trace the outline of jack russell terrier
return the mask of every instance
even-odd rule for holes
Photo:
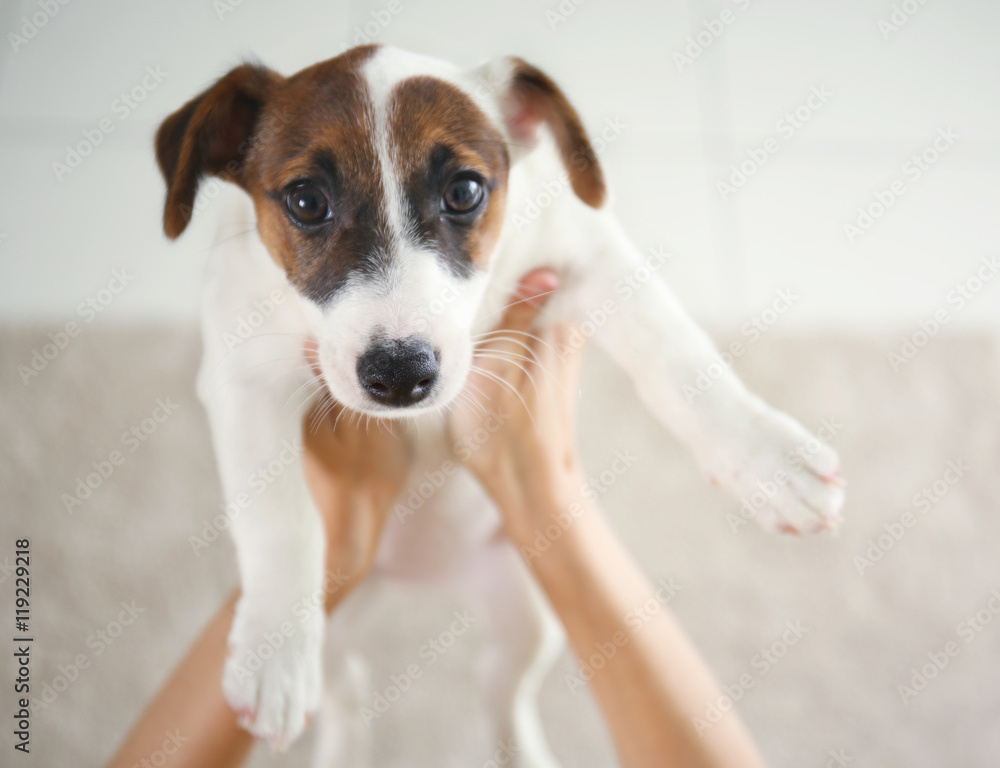
[[[225,496],[238,512],[231,521],[242,585],[222,683],[226,698],[254,734],[280,746],[295,740],[322,702],[318,765],[366,765],[372,750],[372,689],[365,681],[365,617],[419,579],[429,590],[458,585],[495,636],[487,672],[475,671],[492,738],[467,760],[457,762],[445,747],[434,765],[481,765],[498,743],[515,745],[514,765],[555,766],[538,718],[536,694],[565,639],[516,551],[501,538],[497,513],[469,474],[456,471],[415,513],[389,516],[372,574],[334,615],[323,652],[324,531],[298,460],[250,492],[247,479],[300,441],[304,415],[326,389],[331,397],[357,414],[396,419],[416,446],[411,488],[454,456],[444,426],[445,408],[462,390],[476,353],[476,335],[491,329],[522,274],[546,265],[561,273],[561,288],[542,312],[544,323],[579,321],[614,297],[615,285],[647,265],[608,209],[602,169],[576,111],[548,75],[518,58],[504,58],[471,70],[388,47],[362,46],[286,77],[257,64],[240,65],[166,119],[156,134],[157,159],[167,186],[163,228],[170,239],[180,236],[193,216],[200,180],[211,175],[234,183],[247,192],[224,206],[219,242],[211,251],[203,313],[204,358],[197,388],[209,415]],[[843,499],[838,456],[793,420],[750,393],[726,367],[709,385],[693,388],[699,372],[719,359],[713,345],[656,277],[619,298],[596,340],[631,378],[645,407],[689,446],[704,472],[739,499],[762,498],[754,517],[768,528],[797,532],[836,527]],[[303,345],[309,336],[318,340],[318,379],[304,359]],[[525,206],[546,193],[551,201],[525,226]],[[557,181],[573,193],[554,194]]]

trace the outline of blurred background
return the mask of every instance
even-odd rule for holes
[[[33,716],[31,765],[102,764],[237,578],[228,540],[196,555],[188,542],[222,501],[204,417],[192,391],[199,350],[196,324],[201,272],[212,240],[211,200],[178,243],[161,233],[163,189],[150,145],[159,121],[233,66],[251,55],[286,74],[362,42],[388,43],[470,66],[499,55],[519,54],[560,82],[594,136],[615,125],[599,151],[620,217],[639,245],[670,254],[661,275],[720,341],[743,340],[748,350],[734,365],[752,387],[838,448],[849,484],[845,526],[838,537],[792,540],[729,524],[739,505],[703,481],[685,450],[644,415],[624,377],[595,350],[589,360],[581,426],[587,469],[598,474],[624,448],[641,459],[601,500],[650,577],[683,585],[669,601],[724,683],[754,676],[738,705],[774,766],[993,766],[1000,744],[1000,562],[997,558],[1000,448],[1000,93],[1000,5],[982,0],[733,0],[674,3],[596,0],[343,0],[281,3],[262,0],[178,0],[170,4],[5,0],[0,5],[0,391],[0,566],[12,561],[15,538],[31,537],[36,679],[54,691]],[[613,750],[591,699],[566,685],[574,666],[566,656],[546,684],[542,705],[554,748],[568,766],[613,766]],[[421,682],[441,713],[428,738],[473,738],[475,706],[461,698],[474,641]],[[433,634],[455,606],[407,605],[394,618],[402,654]],[[65,501],[137,424],[144,438],[79,506]],[[421,765],[419,756],[394,754],[388,718],[379,742],[379,765]],[[809,629],[772,664],[759,659],[796,620]],[[254,765],[308,765],[309,739],[283,757],[255,754]],[[163,397],[179,405],[150,432],[141,426]],[[0,568],[0,608],[12,616],[13,577]],[[114,629],[123,601],[142,609],[131,624]],[[15,699],[5,681],[0,709],[9,724]],[[404,703],[390,715],[404,729],[411,713]],[[941,665],[941,650],[952,641],[959,650]],[[5,727],[0,740],[10,755],[13,736]]]

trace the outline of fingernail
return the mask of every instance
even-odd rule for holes
[[[780,532],[800,537],[802,535],[799,529],[794,526],[786,522],[782,522],[777,525]]]
[[[549,269],[540,269],[530,273],[522,279],[518,286],[517,293],[523,303],[538,309],[545,304],[550,296],[559,286],[559,277],[555,272]]]

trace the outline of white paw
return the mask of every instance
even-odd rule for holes
[[[797,534],[835,529],[841,521],[841,510],[844,500],[844,484],[840,477],[840,459],[835,451],[810,433],[791,417],[772,408],[756,398],[750,397],[716,414],[709,423],[706,438],[695,448],[699,462],[712,480],[730,491],[739,502],[741,520],[754,519],[766,529]]]
[[[237,714],[241,725],[256,737],[267,740],[277,749],[283,750],[302,733],[310,717],[319,706],[322,682],[321,656],[322,612],[318,611],[304,624],[297,620],[281,621],[256,619],[245,616],[238,606],[229,640],[230,652],[225,664],[223,676],[223,692],[230,706]]]

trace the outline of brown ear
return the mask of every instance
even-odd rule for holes
[[[537,142],[539,125],[544,122],[552,133],[576,195],[588,205],[597,208],[603,204],[606,194],[606,187],[599,162],[576,111],[556,84],[543,72],[519,58],[512,57],[507,60],[511,67],[509,84],[502,107],[512,139],[533,146]]]
[[[190,221],[200,180],[206,175],[214,175],[244,185],[244,166],[251,144],[250,139],[270,90],[282,77],[264,66],[245,64],[231,71],[210,88],[187,103],[163,122],[157,132],[155,140],[157,162],[167,184],[167,194],[164,213],[164,232],[172,239],[180,236]]]

